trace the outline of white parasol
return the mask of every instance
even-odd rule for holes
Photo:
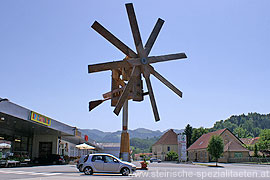
[[[11,148],[11,145],[6,143],[0,143],[0,148],[2,149],[6,149],[4,148],[8,149]]]
[[[96,148],[85,143],[81,144],[74,146],[79,149],[94,149]]]

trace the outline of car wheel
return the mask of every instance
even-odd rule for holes
[[[90,167],[85,167],[84,170],[84,174],[87,175],[92,175],[93,173],[93,169]]]
[[[58,163],[55,161],[53,161],[53,165],[56,165]]]
[[[80,173],[81,172],[84,172],[82,168],[82,165],[80,165],[78,169]]]
[[[123,176],[127,176],[131,173],[130,172],[129,168],[125,168],[127,167],[123,168],[121,171],[121,173]]]

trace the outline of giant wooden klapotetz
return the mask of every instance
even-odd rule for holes
[[[180,97],[182,97],[182,92],[178,89],[155,70],[151,64],[168,61],[187,58],[186,53],[179,53],[157,56],[148,56],[155,42],[164,22],[161,18],[158,19],[145,45],[143,46],[139,29],[132,3],[126,4],[126,8],[133,37],[136,49],[136,53],[111,33],[99,23],[96,20],[91,27],[97,32],[125,54],[125,58],[121,60],[91,65],[88,65],[88,72],[91,73],[110,70],[112,71],[112,76],[111,91],[102,95],[104,99],[100,100],[92,101],[89,104],[89,111],[105,101],[111,99],[111,106],[115,106],[114,113],[119,116],[120,111],[127,100],[131,99],[134,101],[143,101],[145,95],[149,95],[154,115],[156,121],[159,121],[160,119],[154,95],[150,79],[150,75],[152,74]],[[144,92],[143,89],[142,74],[144,78],[147,86],[148,92]]]

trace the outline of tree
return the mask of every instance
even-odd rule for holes
[[[191,127],[189,123],[185,128],[184,133],[186,136],[187,148],[189,148],[189,147],[192,143],[191,139],[192,137],[192,132],[193,130],[192,125]]]
[[[260,136],[258,143],[259,149],[262,150],[270,150],[270,129],[265,129],[261,131]]]
[[[178,154],[174,151],[169,151],[166,155],[166,159],[169,161],[176,161],[178,158]]]
[[[254,157],[258,157],[258,151],[257,144],[255,144],[254,149]]]
[[[217,135],[213,135],[211,138],[207,148],[207,150],[211,156],[212,157],[214,158],[216,162],[216,167],[217,165],[218,158],[220,158],[223,152],[224,148],[223,139],[222,140],[221,136]]]
[[[208,133],[208,130],[202,127],[198,128],[194,128],[192,132],[191,143],[192,144],[199,138],[204,134]]]
[[[246,138],[251,137],[251,136],[247,130],[242,128],[243,127],[238,127],[234,129],[233,134],[234,134],[239,138]]]

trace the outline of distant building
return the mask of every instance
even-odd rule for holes
[[[260,137],[257,137],[253,138],[240,138],[242,142],[246,145],[250,146],[254,146],[259,140]],[[252,150],[250,150],[249,153],[250,156],[254,156],[255,154],[256,153]],[[258,155],[260,156],[267,155],[267,153],[265,153],[258,151]]]
[[[162,160],[162,161],[166,160],[166,155],[169,151],[173,151],[177,153],[178,151],[178,147],[177,134],[172,130],[174,129],[171,129],[166,132],[166,133],[162,135],[158,141],[152,146],[152,157],[154,157]]]
[[[259,138],[260,137],[256,137],[254,138],[240,138],[240,139],[244,144],[249,145],[254,145],[258,142]]]
[[[224,150],[223,157],[219,158],[218,162],[229,162],[230,157],[231,158],[236,158],[249,157],[249,150],[243,147],[243,142],[238,138],[230,131],[226,128],[217,131],[208,133],[203,135],[188,148],[188,157],[189,161],[207,162],[211,161],[211,158],[207,151],[207,147],[212,136],[215,135],[219,135],[222,137],[224,144]]]
[[[114,156],[119,157],[120,149],[120,143],[99,143],[100,146],[104,148],[98,152],[102,152],[100,153],[106,153],[114,155]]]

